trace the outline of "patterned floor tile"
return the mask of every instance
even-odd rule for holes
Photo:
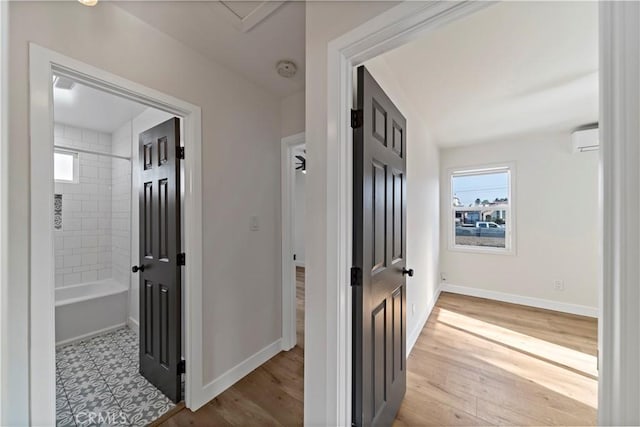
[[[59,378],[58,377],[56,384],[56,426],[75,426],[75,422],[73,416],[73,414],[65,393],[64,388]]]
[[[152,385],[148,383],[140,386],[129,391],[129,393],[118,399],[129,420],[134,425],[146,425],[166,412],[171,409],[174,405],[171,401]]]
[[[147,425],[175,406],[171,401],[139,374],[139,352],[137,335],[127,327],[113,332],[58,348],[56,354],[57,380],[56,384],[57,426],[130,425]]]
[[[59,427],[76,427],[76,423],[72,413],[69,409],[69,411],[61,411],[56,413],[56,426]]]

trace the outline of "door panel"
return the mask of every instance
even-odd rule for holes
[[[179,119],[173,118],[140,134],[139,140],[141,168],[140,211],[140,284],[140,339],[140,373],[174,402],[181,401],[181,374],[179,368],[181,357],[181,268],[178,262],[178,255],[181,251],[180,218],[180,160],[177,154],[180,141]]]
[[[354,127],[354,177],[353,260],[355,281],[353,289],[353,424],[358,425],[390,425],[395,418],[406,389],[406,295],[404,274],[406,250],[406,120],[363,66],[357,70],[357,110],[362,120]]]

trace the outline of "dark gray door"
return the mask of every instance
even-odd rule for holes
[[[175,403],[181,400],[181,270],[180,198],[180,161],[179,148],[180,140],[179,119],[173,118],[140,134],[139,141],[141,184],[139,192],[140,220],[140,249],[139,266],[134,266],[132,271],[140,273],[140,373]]]
[[[406,390],[406,299],[405,274],[414,274],[405,268],[406,244],[406,120],[365,68],[361,66],[357,71],[357,108],[353,113],[354,158],[353,195],[353,264],[352,275],[353,297],[353,421],[355,425],[392,425]]]

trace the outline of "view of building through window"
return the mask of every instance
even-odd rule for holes
[[[454,246],[501,248],[508,248],[510,229],[510,170],[506,167],[482,170],[471,170],[454,172],[451,177],[452,199],[452,209],[454,232]]]

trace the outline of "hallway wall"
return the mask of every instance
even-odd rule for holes
[[[305,131],[305,92],[304,90],[291,95],[281,100],[281,136],[285,137],[297,134]]]

